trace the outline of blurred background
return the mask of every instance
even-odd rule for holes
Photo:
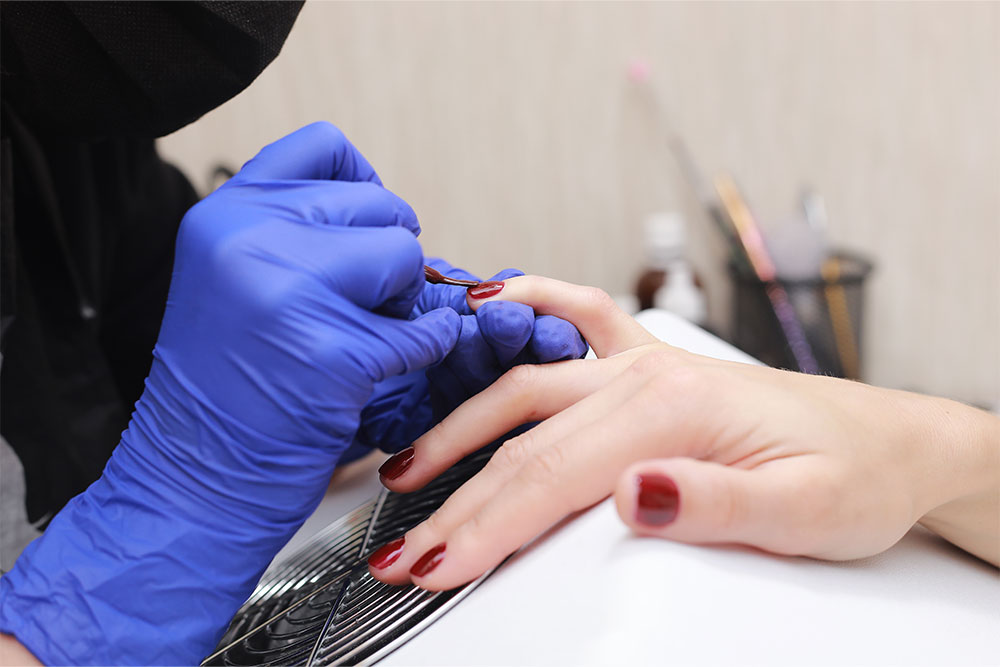
[[[663,294],[664,273],[653,274],[656,302],[678,304],[722,337],[765,346],[750,351],[767,358],[767,337],[787,342],[788,323],[777,318],[739,243],[728,242],[705,202],[721,207],[712,179],[731,173],[780,270],[806,282],[786,284],[796,323],[816,352],[841,359],[820,371],[858,376],[871,383],[946,396],[996,410],[1000,399],[1000,3],[422,4],[307,2],[282,53],[248,90],[187,128],[160,140],[161,151],[207,193],[216,164],[237,168],[261,146],[309,122],[324,119],[337,124],[371,161],[387,186],[412,204],[422,222],[425,254],[441,256],[484,277],[508,267],[602,287],[635,309],[638,280],[652,268],[686,280]],[[854,269],[822,260],[840,249],[868,259],[874,268],[837,292],[837,279]],[[676,157],[680,142],[706,180],[699,195]],[[737,257],[748,288],[739,319],[730,258]],[[860,367],[849,373],[849,342],[861,350]],[[722,221],[733,235],[732,207]]]

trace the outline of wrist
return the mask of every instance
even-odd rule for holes
[[[964,497],[978,495],[996,489],[1000,478],[1000,419],[982,410],[951,400],[920,396],[915,412],[927,417],[921,425],[919,437],[924,440],[930,454],[921,464],[926,470],[929,483],[925,490],[922,516]]]
[[[1000,419],[984,411],[955,402],[941,399],[925,399],[934,402],[933,427],[929,434],[933,456],[930,460],[935,481],[928,489],[919,519],[920,524],[967,551],[996,565],[1000,563]]]
[[[46,664],[197,664],[216,644],[234,613],[250,594],[263,571],[294,529],[247,517],[236,523],[209,504],[202,504],[199,521],[192,499],[146,476],[129,465],[129,450],[120,444],[102,477],[58,514],[43,535],[26,549],[11,571],[0,580],[0,630],[14,635]]]

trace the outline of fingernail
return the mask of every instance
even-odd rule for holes
[[[414,576],[421,577],[425,576],[435,569],[443,559],[446,548],[446,544],[442,543],[432,548],[417,560],[410,570],[410,574]]]
[[[387,543],[370,555],[367,561],[370,566],[376,569],[383,569],[388,567],[394,563],[400,556],[405,542],[405,537],[401,537]]]
[[[384,462],[379,469],[379,474],[386,479],[393,480],[399,477],[408,470],[412,463],[414,456],[414,447],[409,447],[397,453]]]
[[[679,507],[679,497],[677,487],[673,480],[665,476],[656,474],[641,474],[636,477],[637,492],[636,520],[648,526],[659,527],[666,526],[676,519]]]
[[[502,290],[504,286],[504,282],[488,281],[468,289],[468,295],[473,299],[479,300],[488,298],[499,294]]]

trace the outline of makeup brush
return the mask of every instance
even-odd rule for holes
[[[746,202],[731,176],[724,173],[717,176],[715,183],[718,194],[736,230],[752,269],[760,281],[765,284],[765,292],[771,303],[780,327],[799,370],[807,374],[819,374],[820,368],[785,288],[777,279],[775,266],[766,247],[761,231]]]

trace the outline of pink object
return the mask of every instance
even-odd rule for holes
[[[627,75],[630,80],[637,83],[645,82],[649,77],[651,68],[648,62],[642,59],[634,59],[628,64]]]

